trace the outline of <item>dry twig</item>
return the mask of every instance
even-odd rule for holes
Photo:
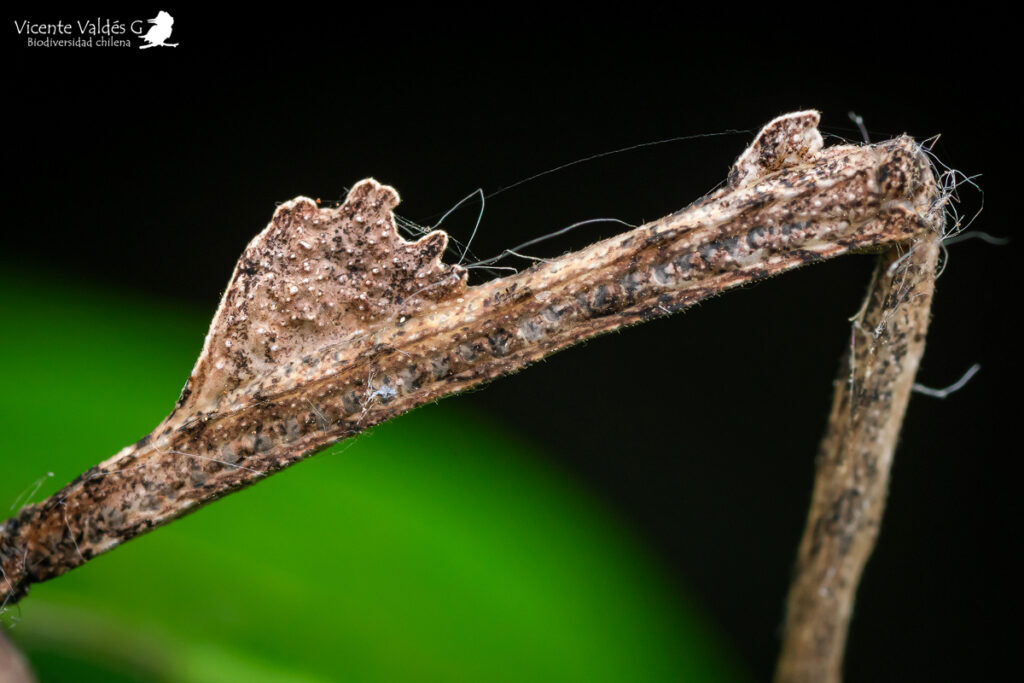
[[[823,147],[816,112],[796,112],[771,121],[735,163],[725,187],[681,211],[563,257],[540,263],[519,274],[469,288],[464,268],[441,263],[448,236],[438,230],[411,244],[397,235],[392,209],[398,202],[397,192],[370,179],[357,183],[342,206],[328,210],[303,197],[284,204],[244,252],[213,321],[202,352],[174,411],[148,436],[77,478],[47,500],[25,507],[0,527],[0,603],[10,604],[24,596],[30,585],[59,575],[124,542],[413,407],[499,377],[594,335],[677,311],[724,290],[851,251],[923,244],[891,274],[880,275],[859,327],[851,406],[840,386],[812,510],[812,532],[801,550],[801,576],[837,565],[834,582],[819,602],[799,579],[789,613],[794,633],[808,627],[819,647],[818,625],[838,613],[829,638],[842,639],[856,579],[874,541],[861,518],[877,525],[891,452],[924,337],[935,243],[941,231],[940,199],[929,161],[910,137],[875,144]],[[807,653],[804,637],[787,638],[787,657],[799,662]],[[780,668],[780,679],[792,679],[788,665]]]
[[[883,514],[893,454],[916,372],[923,354],[939,250],[939,241],[924,234],[911,248],[909,256],[896,247],[880,259],[864,307],[853,325],[851,350],[837,380],[828,427],[818,455],[814,491],[788,600],[783,646],[776,672],[776,682],[840,682],[842,661],[849,622],[861,573],[874,547]]]

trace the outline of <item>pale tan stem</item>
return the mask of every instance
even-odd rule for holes
[[[914,243],[908,256],[906,247],[890,249],[880,260],[864,306],[854,324],[851,349],[839,372],[828,427],[819,452],[812,500],[788,599],[783,644],[775,679],[779,683],[837,683],[841,680],[844,649],[858,582],[878,536],[885,504],[891,464],[913,383],[924,349],[940,242],[927,234]]]

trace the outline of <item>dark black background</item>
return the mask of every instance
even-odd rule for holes
[[[835,21],[790,15],[777,25],[731,17],[682,23],[631,7],[607,17],[549,13],[511,18],[509,7],[404,17],[348,8],[334,17],[284,6],[224,16],[166,6],[175,18],[176,49],[28,49],[6,24],[6,202],[0,263],[188,300],[213,311],[236,257],[281,201],[299,194],[332,199],[369,174],[399,189],[402,215],[425,224],[478,186],[490,192],[548,168],[596,153],[675,136],[743,129],[750,133],[667,143],[582,164],[491,198],[473,251],[482,257],[578,220],[609,215],[636,223],[676,210],[714,187],[760,125],[786,110],[818,108],[825,132],[859,140],[846,112],[862,113],[875,140],[906,131],[920,139],[942,134],[934,150],[944,162],[980,178],[987,199],[976,228],[1012,236],[1020,118],[995,75],[1011,68],[995,33],[963,24],[932,28],[860,16]],[[716,618],[752,671],[768,679],[776,652],[784,596],[810,490],[813,456],[827,413],[833,376],[873,263],[863,255],[816,266],[707,302],[687,313],[603,337],[459,399],[544,445],[545,452],[615,509]],[[939,281],[930,340],[919,380],[934,387],[950,384],[975,361],[984,368],[965,390],[946,400],[913,398],[893,471],[891,499],[877,552],[866,569],[852,626],[846,670],[848,681],[990,679],[1020,644],[1002,622],[1016,601],[1005,579],[1014,568],[1007,550],[1019,542],[1010,464],[1021,450],[1006,443],[1020,405],[1011,396],[1016,242],[1002,248],[972,240],[952,248],[950,265]],[[551,256],[617,231],[617,226],[594,226],[531,251]],[[454,215],[445,226],[462,240],[471,230],[476,207]],[[103,9],[96,13],[130,19],[155,13]],[[977,212],[980,195],[967,191],[962,211]]]

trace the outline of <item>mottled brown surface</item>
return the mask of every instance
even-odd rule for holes
[[[466,270],[440,263],[448,241],[445,232],[436,231],[411,244],[398,235],[392,210],[400,201],[396,190],[367,178],[356,185],[339,208],[319,208],[313,200],[301,197],[279,206],[267,228],[251,241],[240,259],[212,323],[202,353],[178,402],[181,412],[191,415],[244,408],[255,395],[276,392],[289,368],[327,349],[344,350],[373,332],[378,327],[421,315],[435,304],[465,291]]]
[[[880,529],[892,459],[916,372],[923,354],[940,244],[935,234],[925,234],[913,243],[909,258],[906,249],[893,248],[880,259],[863,311],[855,322],[851,338],[851,352],[841,366],[828,426],[816,461],[817,471],[808,520],[800,546],[787,607],[785,637],[776,675],[777,683],[840,682],[843,653],[857,586]],[[934,216],[935,225],[941,224],[941,216]]]
[[[931,218],[917,209],[935,199],[929,164],[909,137],[874,145],[820,148],[816,112],[799,112],[772,121],[740,159],[727,187],[677,213],[511,277],[468,288],[462,270],[439,262],[447,238],[438,231],[410,244],[396,234],[391,213],[398,194],[370,179],[357,185],[339,209],[322,209],[303,197],[281,206],[266,230],[251,243],[239,263],[178,407],[151,435],[90,470],[45,501],[25,507],[0,527],[0,602],[20,600],[32,583],[52,578],[121,543],[285,467],[333,443],[422,404],[512,372],[588,337],[679,310],[720,291],[853,250],[908,242],[932,230]]]

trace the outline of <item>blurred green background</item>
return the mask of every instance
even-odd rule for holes
[[[729,649],[679,586],[601,503],[550,464],[542,448],[497,428],[455,399],[422,408],[109,553],[58,579],[34,587],[28,597],[1,617],[12,639],[26,652],[42,681],[621,681],[746,680]],[[0,435],[0,517],[13,515],[18,498],[38,501],[81,472],[147,433],[168,412],[199,351],[209,313],[4,266],[0,274],[0,315],[5,333],[0,336]]]

